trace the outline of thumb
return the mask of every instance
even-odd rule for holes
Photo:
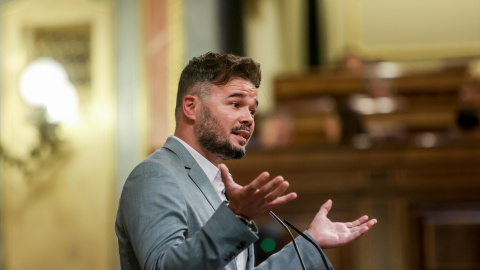
[[[330,210],[332,206],[332,200],[329,199],[329,200],[322,205],[319,212],[322,214],[324,214],[326,216]]]
[[[234,182],[230,175],[228,167],[224,164],[219,164],[219,166],[218,167],[221,173],[221,177],[226,189],[230,189],[233,186]]]

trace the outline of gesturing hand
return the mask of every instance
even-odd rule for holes
[[[265,172],[261,173],[258,177],[249,184],[245,186],[237,185],[230,176],[228,168],[224,164],[220,164],[219,167],[221,174],[222,180],[225,185],[226,192],[228,195],[230,202],[229,207],[235,214],[240,215],[252,220],[270,209],[292,200],[298,196],[293,192],[283,196],[281,195],[289,188],[289,183],[280,176],[278,176],[269,181],[269,173]]]
[[[352,222],[343,223],[331,221],[326,217],[332,206],[332,201],[329,200],[323,204],[312,222],[308,231],[316,241],[319,246],[323,248],[331,248],[340,246],[350,242],[356,239],[368,231],[371,227],[377,223],[376,219],[368,220],[368,216],[365,215]]]

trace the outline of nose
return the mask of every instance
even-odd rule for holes
[[[245,125],[250,126],[253,124],[254,120],[253,116],[248,108],[244,109],[246,110],[242,110],[242,113],[240,118],[240,122]]]

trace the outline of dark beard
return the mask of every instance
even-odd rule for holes
[[[194,127],[194,131],[199,141],[200,145],[204,148],[209,152],[219,157],[223,160],[234,159],[240,159],[246,155],[246,150],[243,148],[238,148],[231,144],[228,138],[228,134],[222,138],[222,129],[216,118],[212,116],[211,112],[207,106],[203,106],[203,110],[201,116],[200,123]],[[232,128],[232,132],[239,129],[249,130],[249,128],[245,126]]]

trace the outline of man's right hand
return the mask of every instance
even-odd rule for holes
[[[375,219],[370,219],[365,215],[352,222],[333,222],[326,216],[332,207],[332,201],[330,200],[323,204],[312,222],[308,231],[316,241],[319,246],[323,248],[332,248],[341,246],[353,241],[361,236],[371,229],[378,221]]]
[[[282,194],[289,188],[289,183],[284,180],[282,176],[278,176],[270,180],[269,179],[270,176],[268,172],[263,172],[254,180],[249,184],[245,186],[242,186],[234,182],[229,173],[227,166],[221,163],[218,167],[220,168],[222,180],[225,186],[226,192],[230,200],[229,207],[234,213],[252,220],[272,208],[293,200],[297,197],[297,194],[292,192],[282,196]]]

